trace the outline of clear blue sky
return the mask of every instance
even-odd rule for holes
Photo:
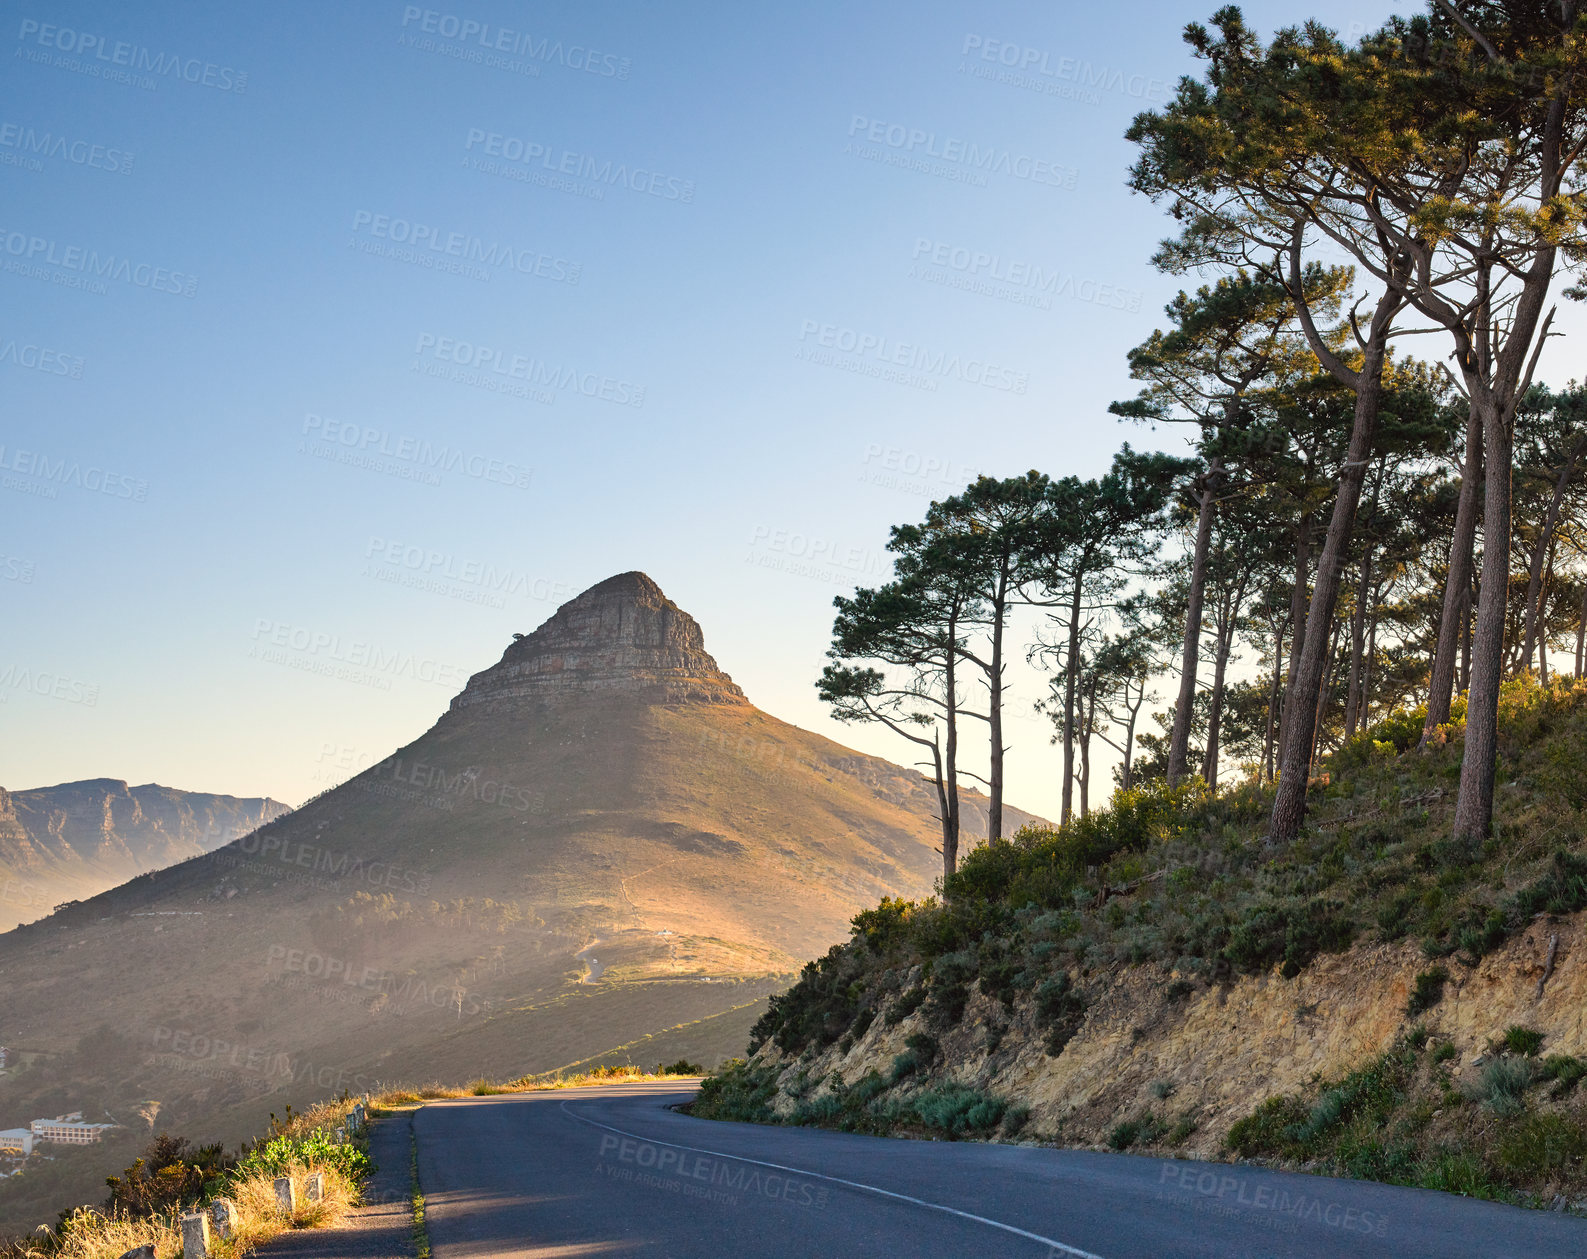
[[[1165,218],[1125,188],[1127,122],[1192,66],[1179,31],[1213,4],[464,4],[48,4],[0,8],[0,441],[5,471],[0,487],[0,783],[16,789],[95,775],[298,801],[427,729],[466,678],[577,591],[620,570],[643,569],[700,621],[715,657],[768,712],[885,755],[902,755],[891,736],[835,726],[814,698],[835,595],[881,577],[887,531],[980,471],[1098,474],[1121,441],[1154,442],[1107,417],[1107,402],[1134,393],[1123,363],[1178,286],[1146,265]],[[1013,803],[1056,812],[1056,761],[1021,675],[1008,786]],[[1341,27],[1382,18],[1386,5],[1305,7]],[[1246,9],[1264,31],[1302,11],[1265,2]],[[970,145],[999,168],[976,181]]]

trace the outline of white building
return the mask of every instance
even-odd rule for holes
[[[30,1123],[31,1135],[37,1141],[65,1144],[88,1144],[100,1141],[105,1131],[118,1125],[111,1124],[94,1124],[82,1122],[82,1111],[50,1119],[35,1119]]]
[[[34,1135],[29,1129],[14,1128],[0,1131],[0,1154],[15,1154],[19,1153],[25,1157],[33,1153]]]

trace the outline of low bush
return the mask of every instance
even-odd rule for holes
[[[1450,975],[1444,966],[1436,966],[1417,974],[1406,1008],[1406,1016],[1414,1018],[1432,1009],[1441,1001],[1444,988]]]
[[[1481,1103],[1500,1116],[1513,1116],[1524,1110],[1524,1094],[1532,1079],[1531,1065],[1526,1059],[1508,1058],[1497,1058],[1486,1064],[1469,1094],[1472,1099]]]

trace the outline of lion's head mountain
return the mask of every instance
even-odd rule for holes
[[[715,1059],[741,1051],[750,1022],[802,964],[845,936],[848,918],[887,895],[927,895],[940,866],[934,796],[920,775],[762,713],[706,652],[701,627],[646,575],[630,571],[588,588],[471,679],[429,731],[363,773],[221,847],[132,880],[0,936],[0,1043],[45,1057],[25,1077],[34,1091],[72,1081],[73,1108],[123,1110],[155,1098],[172,1129],[236,1139],[256,1126],[263,1099],[308,1099],[332,1088],[482,1076],[501,1078],[589,1061]],[[985,831],[985,798],[965,795],[966,832]]]

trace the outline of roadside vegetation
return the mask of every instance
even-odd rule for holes
[[[118,1176],[108,1178],[110,1196],[102,1207],[63,1211],[55,1227],[0,1245],[0,1259],[118,1259],[128,1251],[146,1245],[154,1247],[155,1259],[174,1259],[182,1253],[181,1217],[224,1197],[235,1205],[238,1222],[234,1238],[213,1237],[212,1253],[220,1259],[237,1259],[287,1230],[334,1226],[358,1204],[363,1183],[373,1170],[363,1133],[346,1131],[354,1100],[346,1095],[295,1114],[289,1105],[281,1119],[272,1114],[267,1135],[229,1155],[218,1145],[195,1146],[184,1138],[161,1133],[152,1140],[142,1156]],[[298,1182],[300,1195],[296,1210],[289,1214],[278,1203],[273,1181],[286,1175]],[[301,1188],[313,1173],[323,1173],[324,1193],[318,1201],[308,1201]]]
[[[982,1051],[993,1061],[1012,1031],[1040,1038],[1045,1054],[1060,1056],[1121,965],[1153,964],[1169,1003],[1249,973],[1298,974],[1319,956],[1362,943],[1414,940],[1427,961],[1406,1003],[1404,1040],[1349,1080],[1319,1083],[1316,1096],[1272,1100],[1230,1134],[1230,1155],[1496,1197],[1587,1194],[1584,1062],[1551,1049],[1526,1027],[1496,1027],[1478,1087],[1451,1084],[1450,1047],[1414,1025],[1443,999],[1444,985],[1535,919],[1587,910],[1587,681],[1520,677],[1502,690],[1498,754],[1499,811],[1492,836],[1477,844],[1447,838],[1464,733],[1457,716],[1424,751],[1416,748],[1424,714],[1414,709],[1389,715],[1327,758],[1310,794],[1309,825],[1291,842],[1275,841],[1266,829],[1270,791],[1252,782],[1214,792],[1195,779],[1171,788],[1161,779],[1116,792],[1110,807],[974,848],[929,901],[888,900],[854,917],[851,938],[808,966],[754,1027],[750,1050],[776,1050],[776,1057],[733,1061],[706,1081],[693,1112],[701,1117],[818,1125],[859,1132],[993,1139],[1057,1139],[1031,1131],[1017,1099],[982,1095],[940,1079],[937,1040],[958,1026],[973,995],[993,999]],[[812,1059],[830,1047],[846,1053],[878,1022],[895,1027],[918,1015],[907,1051],[852,1084],[807,1076]],[[1194,1118],[1176,1110],[1166,1083],[1153,1108],[1120,1116],[1106,1141],[1112,1148],[1174,1150],[1195,1130]]]

